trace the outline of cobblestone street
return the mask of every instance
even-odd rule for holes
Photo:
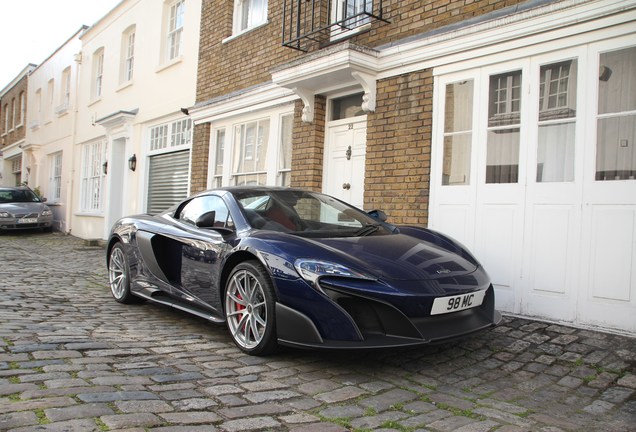
[[[0,233],[0,431],[230,431],[259,430],[284,431],[499,431],[636,431],[636,339],[506,316],[501,326],[463,341],[413,349],[364,352],[330,352],[287,349],[267,358],[246,356],[234,346],[225,328],[168,308],[149,304],[126,306],[114,302],[108,289],[104,249],[58,233]]]

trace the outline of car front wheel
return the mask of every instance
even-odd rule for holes
[[[121,243],[116,243],[110,251],[108,271],[109,269],[109,282],[112,294],[116,301],[126,304],[137,303],[141,301],[141,299],[133,295],[130,290],[130,273],[128,259]]]
[[[275,295],[271,280],[264,267],[258,261],[246,261],[236,266],[230,276],[226,285],[225,296],[225,312],[227,325],[233,340],[242,351],[252,355],[265,355],[277,350],[277,341],[275,327]]]

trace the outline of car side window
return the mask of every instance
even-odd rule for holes
[[[182,208],[176,218],[190,225],[195,226],[198,219],[204,214],[213,211],[215,212],[215,219],[214,226],[233,229],[234,225],[227,207],[224,201],[219,197],[210,195],[193,198]]]

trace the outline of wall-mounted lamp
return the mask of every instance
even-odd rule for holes
[[[134,172],[136,169],[136,165],[137,161],[136,156],[134,153],[128,160],[128,166],[130,170]]]
[[[105,175],[107,174],[108,166],[108,162],[106,161],[102,164],[103,174]]]

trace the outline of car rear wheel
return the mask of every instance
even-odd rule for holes
[[[116,301],[126,304],[137,303],[141,301],[141,299],[133,295],[130,290],[130,275],[128,259],[121,243],[116,243],[110,251],[108,271],[109,269],[109,282],[112,294]]]
[[[264,267],[258,261],[246,261],[236,266],[228,279],[225,292],[225,312],[227,325],[233,340],[242,351],[252,355],[265,355],[277,350],[277,341],[275,327],[275,295],[271,280]]]

